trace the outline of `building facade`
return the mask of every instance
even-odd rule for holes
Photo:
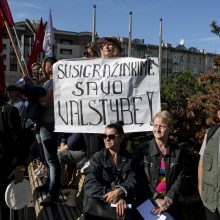
[[[168,75],[189,70],[194,74],[198,74],[202,72],[213,71],[214,69],[213,58],[216,54],[207,53],[203,50],[200,51],[195,48],[186,49],[184,45],[178,45],[177,47],[173,47],[169,44],[163,44],[162,51],[162,79]],[[86,44],[92,41],[92,32],[73,32],[54,29],[54,32],[56,44],[54,50],[57,60],[62,59],[79,58],[84,56],[84,49]],[[3,33],[3,45],[4,65],[6,81],[6,84],[14,83],[22,77],[22,72],[18,64],[17,58],[7,33]],[[31,29],[26,21],[24,21],[15,23],[15,27],[20,45],[21,52],[25,61],[24,63],[28,63],[28,56],[31,51],[31,46],[34,41],[34,33]],[[159,47],[158,45],[144,44],[144,40],[140,39],[133,39],[132,42],[131,56],[140,58],[144,58],[148,56],[153,57],[158,57]],[[122,56],[126,57],[128,53],[128,38],[120,37],[119,39],[122,44]],[[39,57],[39,61],[43,60],[44,56],[43,51]]]

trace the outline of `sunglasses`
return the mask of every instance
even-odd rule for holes
[[[103,46],[114,47],[114,44],[113,43],[105,42],[101,44],[101,48],[105,47]]]
[[[108,134],[103,134],[103,139],[108,139],[106,138],[112,139],[116,139],[114,138],[120,136],[117,134],[112,134],[106,135]]]

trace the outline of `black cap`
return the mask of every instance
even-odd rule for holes
[[[15,85],[10,85],[6,87],[6,91],[17,91],[21,92],[21,88],[19,86]]]

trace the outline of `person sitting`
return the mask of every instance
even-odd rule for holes
[[[122,125],[123,125],[123,122],[116,122],[118,123],[113,123],[106,126],[104,135],[103,136],[105,148],[101,150],[93,155],[90,161],[90,165],[87,170],[84,183],[84,214],[80,219],[105,219],[105,216],[95,217],[96,213],[91,214],[86,212],[85,210],[88,205],[88,200],[97,198],[96,199],[104,201],[108,204],[115,204],[116,209],[112,209],[116,216],[123,217],[125,216],[125,208],[128,203],[132,202],[132,198],[135,186],[136,185],[135,174],[131,166],[132,157],[127,151],[124,147],[123,142],[125,136]]]
[[[64,134],[62,140],[61,138],[61,143],[59,148],[58,149],[58,158],[60,163],[61,171],[61,187],[63,188],[67,188],[72,176],[73,170],[76,166],[78,162],[84,158],[86,154],[86,150],[84,137],[82,133],[74,133],[70,134]],[[70,175],[66,175],[68,177],[66,181],[65,177],[65,164],[72,167],[72,171]]]
[[[153,119],[153,133],[154,137],[151,141],[147,141],[140,144],[134,152],[135,156],[134,162],[136,166],[137,182],[137,203],[141,204],[141,203],[150,198],[155,206],[151,212],[155,215],[159,215],[162,213],[167,216],[167,219],[173,219],[172,215],[178,219],[178,195],[183,184],[183,152],[177,143],[173,143],[169,138],[169,135],[173,127],[173,118],[171,114],[167,111],[163,111],[156,114]]]

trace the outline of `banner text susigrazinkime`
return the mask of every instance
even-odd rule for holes
[[[154,114],[160,111],[160,94],[159,81],[158,58],[153,58],[143,59],[127,57],[125,58],[103,59],[102,58],[92,59],[61,60],[54,64],[53,71],[54,95],[55,125],[55,131],[60,132],[66,132],[99,133],[103,133],[105,126],[112,122],[122,120],[125,124],[124,128],[125,132],[135,132],[152,130],[152,118]]]

